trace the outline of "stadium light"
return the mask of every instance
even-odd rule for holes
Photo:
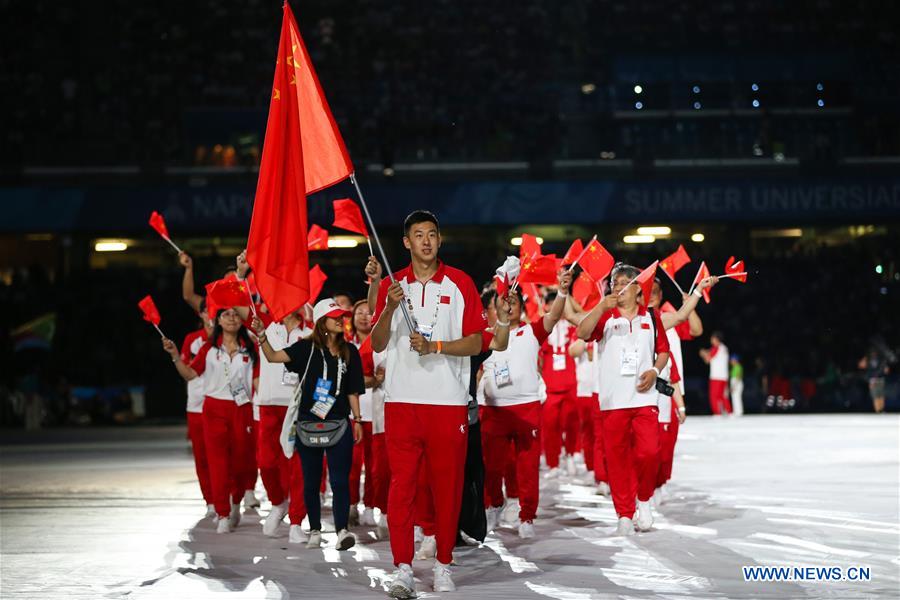
[[[645,226],[637,228],[637,232],[639,235],[658,236],[663,236],[671,234],[671,228],[667,226]]]
[[[586,83],[581,86],[581,90],[583,94],[588,95],[596,91],[596,85],[592,83]]]
[[[760,107],[760,103],[758,99],[753,99],[752,104],[752,105],[754,108],[758,108]]]
[[[695,85],[696,86],[693,86],[692,90],[694,94],[699,94],[700,92],[701,91],[699,86]]]
[[[701,109],[701,103],[699,102],[694,102],[693,106],[695,110],[697,110]]]
[[[641,85],[635,85],[634,88],[634,93],[638,95],[642,93],[643,89]]]
[[[651,243],[655,242],[655,237],[651,235],[627,235],[623,237],[623,242],[627,244],[644,244]]]
[[[521,246],[522,242],[522,237],[513,237],[510,241],[511,245],[516,246]],[[544,240],[542,237],[536,237],[536,240],[538,244],[543,244]]]
[[[357,238],[349,236],[335,236],[333,237],[329,237],[328,242],[328,248],[355,248],[360,244]]]
[[[883,267],[880,263],[879,265],[876,265],[875,270],[876,274],[880,274],[879,275],[883,273]]]
[[[635,109],[640,110],[643,108],[643,103],[639,101],[635,103]]]
[[[693,233],[691,237],[691,241],[698,243],[704,242],[705,238],[705,237],[703,233]]]
[[[94,251],[101,252],[117,252],[124,251],[128,248],[128,244],[126,242],[119,240],[107,240],[105,241],[99,241],[95,243]]]

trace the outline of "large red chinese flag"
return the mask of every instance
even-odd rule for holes
[[[142,310],[144,320],[145,320],[157,326],[160,324],[161,320],[160,314],[151,296],[147,295],[138,303],[138,307]]]
[[[682,244],[678,248],[674,253],[663,259],[660,263],[660,268],[666,272],[670,277],[674,278],[675,274],[683,267],[691,262],[691,260]]]
[[[369,236],[366,225],[359,207],[352,199],[340,199],[333,202],[334,218],[333,226],[358,233],[368,238]]]
[[[692,284],[692,287],[696,287],[703,279],[710,277],[710,272],[704,261],[702,261],[700,266]],[[705,288],[701,292],[706,303],[710,303],[710,292],[709,288]]]
[[[615,263],[612,256],[597,240],[593,240],[587,247],[585,252],[579,263],[582,268],[594,281],[599,282],[603,280],[611,271]]]
[[[277,86],[282,98],[288,95],[292,96],[299,114],[303,161],[307,194],[311,194],[347,178],[353,171],[352,163],[319,81],[289,5],[285,1],[281,40],[276,68],[283,68],[287,77],[283,86]]]
[[[645,269],[635,278],[635,282],[640,286],[642,294],[641,303],[642,305],[646,306],[649,302],[656,272],[659,261],[657,260]]]

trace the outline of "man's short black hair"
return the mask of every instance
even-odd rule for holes
[[[408,236],[411,227],[417,224],[427,222],[433,223],[438,231],[439,233],[440,230],[438,221],[436,217],[432,212],[425,210],[416,210],[409,214],[404,221],[404,235]]]
[[[711,337],[713,337],[717,338],[720,342],[724,343],[724,339],[722,331],[718,330],[714,330],[711,334]]]

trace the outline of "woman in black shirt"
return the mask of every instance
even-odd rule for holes
[[[337,442],[326,448],[311,448],[301,444],[298,436],[297,449],[302,467],[304,483],[304,497],[310,524],[309,548],[318,548],[321,544],[321,534],[319,484],[322,478],[323,454],[327,457],[329,476],[333,493],[333,514],[338,538],[336,546],[339,550],[347,550],[355,544],[356,538],[347,530],[350,503],[349,484],[353,445],[361,440],[363,433],[360,414],[359,397],[365,390],[361,360],[357,349],[344,339],[343,318],[351,312],[341,308],[331,298],[318,302],[313,310],[314,328],[312,335],[280,351],[274,350],[266,339],[263,324],[256,318],[253,322],[253,329],[257,332],[262,350],[269,362],[286,364],[285,383],[296,385],[303,382],[298,414],[298,422],[317,422],[353,418],[352,432],[348,427]]]

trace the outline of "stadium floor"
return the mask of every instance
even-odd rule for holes
[[[818,416],[751,416],[738,419],[689,417],[678,442],[671,497],[658,514],[654,531],[629,538],[610,537],[615,521],[610,500],[596,496],[575,477],[542,482],[541,507],[534,540],[521,541],[510,528],[489,537],[485,546],[457,549],[454,576],[457,593],[433,594],[429,562],[414,563],[419,597],[587,600],[597,598],[843,598],[896,597],[900,582],[900,415],[822,415]],[[200,500],[182,427],[4,435],[0,456],[0,597],[11,598],[385,598],[380,586],[392,569],[388,542],[376,542],[369,529],[356,529],[362,543],[348,552],[288,547],[286,524],[277,540],[263,537],[258,523],[267,510],[245,512],[241,526],[232,535],[217,536]],[[872,581],[745,583],[742,565],[869,566]]]

